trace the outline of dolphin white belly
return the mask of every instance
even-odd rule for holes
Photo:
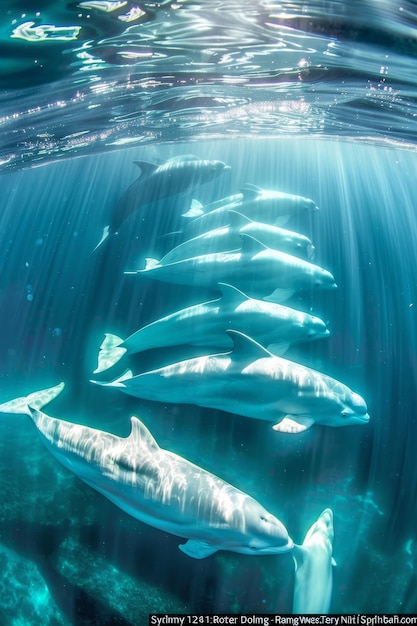
[[[333,524],[333,514],[331,509],[325,509],[307,533],[302,546],[296,546],[293,553],[296,568],[293,604],[293,614],[325,614],[329,612],[331,602],[333,582],[332,566],[336,564],[332,557],[334,533]]]
[[[229,353],[209,355],[186,360],[135,376],[130,371],[115,381],[108,383],[93,382],[100,385],[117,387],[127,394],[150,400],[167,402],[195,404],[199,406],[218,409],[249,417],[273,422],[275,430],[292,433],[304,430],[316,422],[323,425],[336,426],[365,423],[369,421],[366,404],[360,396],[338,381],[315,370],[276,356],[245,335],[235,331],[227,331],[234,343],[234,350]]]
[[[204,558],[222,549],[250,555],[279,554],[290,551],[294,546],[283,524],[250,496],[180,456],[160,448],[147,428],[135,417],[131,417],[131,434],[125,439],[103,431],[51,417],[34,407],[41,407],[58,395],[63,388],[62,384],[56,387],[13,400],[0,405],[0,412],[29,414],[47,448],[56,459],[85,482],[105,496],[121,509],[137,519],[158,529],[187,539],[186,543],[179,546],[182,551],[193,558]]]

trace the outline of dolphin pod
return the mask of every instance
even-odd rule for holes
[[[259,297],[273,302],[282,303],[289,299],[298,291],[302,289],[318,288],[335,289],[336,285],[334,278],[330,272],[305,260],[286,253],[268,248],[252,237],[246,234],[241,236],[242,241],[241,250],[208,254],[165,264],[163,259],[159,261],[148,259],[145,269],[124,273],[148,276],[159,281],[190,286],[206,287],[215,290],[219,282],[228,282],[254,298]]]
[[[219,252],[225,252],[242,248],[242,235],[249,235],[267,247],[276,250],[304,258],[313,258],[314,248],[310,239],[303,235],[280,227],[251,220],[244,215],[232,210],[227,210],[228,224],[200,234],[178,245],[163,257],[163,264],[171,263],[201,255]]]
[[[107,333],[98,354],[98,365],[94,373],[103,372],[120,360],[125,353],[131,354],[151,349],[183,345],[192,345],[223,349],[231,348],[234,344],[225,331],[231,325],[236,329],[249,335],[262,344],[267,346],[273,354],[283,355],[292,344],[326,337],[330,334],[324,322],[318,317],[278,304],[250,298],[236,288],[226,284],[220,284],[221,298],[182,309],[145,326],[124,340],[112,334]]]
[[[365,423],[369,421],[366,404],[363,398],[335,379],[310,368],[274,355],[252,339],[241,333],[230,330],[226,331],[235,345],[231,352],[209,355],[185,360],[134,376],[130,370],[114,381],[107,383],[91,381],[99,385],[119,388],[124,393],[149,400],[190,404],[217,409],[252,418],[274,422],[274,430],[290,433],[299,433],[316,423],[329,426],[341,426]]]
[[[156,165],[141,161],[134,162],[141,169],[141,176],[129,186],[119,199],[112,211],[109,225],[104,228],[102,236],[95,249],[99,248],[108,237],[117,233],[122,224],[136,211],[143,206],[156,202],[167,197],[188,194],[192,192],[201,185],[212,181],[231,168],[220,161],[201,160],[196,157],[186,155],[171,159],[160,165]]]
[[[48,416],[39,409],[58,395],[64,387],[62,383],[55,387],[4,403],[0,407],[0,412],[25,414],[30,416],[46,448],[61,464],[128,514],[140,521],[165,532],[187,539],[179,548],[190,557],[201,559],[223,550],[252,555],[264,555],[281,554],[292,550],[293,544],[284,525],[252,497],[180,456],[160,448],[150,432],[138,418],[132,416],[130,436],[124,438],[99,430]]]

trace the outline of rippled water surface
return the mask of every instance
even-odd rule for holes
[[[4,170],[123,146],[168,141],[287,135],[319,135],[404,144],[413,144],[416,132],[415,88],[416,84],[416,3],[411,1],[325,2],[292,3],[259,1],[202,2],[192,1],[141,3],[93,0],[88,2],[38,2],[34,11],[32,3],[10,2],[1,32],[1,162]]]
[[[332,613],[416,613],[417,517],[416,429],[417,325],[416,103],[417,3],[409,1],[323,2],[211,1],[141,2],[93,0],[84,2],[8,1],[0,32],[0,165],[2,189],[0,220],[0,403],[64,381],[67,388],[45,411],[50,415],[126,437],[131,414],[139,416],[163,448],[180,455],[251,495],[283,522],[297,545],[325,507],[334,513]],[[292,346],[285,357],[342,381],[367,401],[370,423],[338,428],[319,424],[296,434],[274,432],[272,423],[198,405],[202,391],[195,387],[196,404],[141,399],[89,383],[114,380],[129,367],[142,373],[195,355],[195,348],[177,346],[132,355],[103,374],[93,375],[104,332],[125,337],[169,313],[216,297],[195,274],[193,286],[155,280],[149,275],[124,273],[142,269],[203,229],[191,221],[208,203],[228,204],[243,214],[250,185],[311,199],[315,211],[293,213],[283,227],[309,237],[315,247],[312,262],[334,274],[337,290],[302,289],[285,304],[323,319],[331,333],[327,338]],[[296,575],[291,554],[262,556],[222,551],[198,561],[177,550],[183,539],[134,520],[62,466],[47,452],[28,417],[0,413],[0,624],[87,626],[91,624],[136,626],[148,623],[148,613],[291,613]],[[148,165],[139,170],[136,163],[192,162],[192,157],[227,164],[223,172],[200,186],[194,172],[182,193],[170,196],[144,184]],[[138,197],[149,201],[139,208],[125,191],[137,180]],[[106,225],[116,224],[107,240],[94,251]],[[249,391],[261,400],[262,390],[257,381]],[[317,589],[318,579],[311,575],[309,590]],[[124,219],[112,222],[117,205]],[[265,277],[254,275],[253,288]]]

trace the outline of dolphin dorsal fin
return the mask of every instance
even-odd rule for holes
[[[250,357],[254,360],[267,357],[274,357],[267,349],[245,334],[238,331],[229,329],[226,332],[228,336],[232,339],[234,346],[233,352],[239,352],[246,358]]]
[[[255,238],[250,235],[246,234],[240,234],[242,241],[242,253],[253,254],[266,250],[271,249]]]
[[[237,228],[242,227],[254,221],[249,218],[240,212],[230,209],[227,209],[227,213],[229,217],[230,226]]]
[[[153,436],[144,424],[136,417],[132,416],[130,419],[131,425],[131,431],[128,439],[132,441],[135,445],[143,445],[150,449],[158,450],[159,446]]]
[[[134,161],[134,164],[138,166],[140,168],[141,172],[141,176],[149,176],[155,172],[158,167],[159,166],[143,161]]]
[[[219,282],[218,287],[222,295],[222,302],[227,301],[232,303],[237,306],[239,304],[245,302],[250,299],[246,294],[237,288],[229,284]]]
[[[244,196],[244,200],[252,200],[259,196],[262,192],[262,189],[256,185],[248,183],[247,183],[242,186],[242,187],[240,191],[242,192]]]

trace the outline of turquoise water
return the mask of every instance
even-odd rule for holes
[[[294,9],[262,3],[236,13],[235,26],[226,36],[211,37],[210,18],[232,19],[233,10],[217,2],[212,11],[184,2],[144,6],[146,17],[118,32],[124,10],[90,13],[69,3],[64,12],[40,7],[43,24],[82,25],[82,38],[47,45],[10,38],[11,28],[32,19],[10,4],[10,23],[2,44],[16,64],[2,62],[3,114],[0,311],[0,403],[64,381],[67,389],[45,410],[49,415],[127,437],[130,415],[138,415],[161,447],[180,455],[253,496],[284,523],[293,540],[299,544],[322,510],[330,506],[334,514],[334,573],[331,613],[416,613],[416,418],[416,253],[414,87],[410,72],[414,62],[413,2],[404,5],[396,20],[381,2],[368,33],[344,6],[333,2],[333,27],[320,4],[310,4],[310,23]],[[213,298],[212,292],[123,274],[143,266],[147,257],[160,259],[179,240],[192,197],[205,204],[238,192],[246,183],[311,198],[321,210],[291,219],[286,226],[309,237],[315,246],[314,262],[333,273],[338,289],[298,292],[287,304],[322,318],[331,332],[328,338],[293,346],[285,357],[316,369],[345,383],[367,401],[370,423],[339,428],[317,425],[295,435],[272,431],[272,423],[204,407],[194,405],[144,400],[90,384],[104,332],[124,337],[171,312]],[[291,613],[295,575],[291,555],[251,556],[224,551],[197,561],[177,550],[181,539],[133,519],[59,464],[45,449],[31,421],[25,416],[3,414],[0,423],[0,587],[0,624],[146,624],[148,613]],[[189,154],[226,163],[231,169],[187,196],[169,197],[134,214],[109,241],[93,253],[116,202],[138,175],[134,161],[159,162]],[[99,380],[116,378],[128,364],[138,374],[195,354],[191,349],[173,347],[128,356]],[[390,84],[365,92],[380,73],[383,45]],[[305,79],[294,78],[294,69],[308,48],[311,68]],[[102,60],[82,72],[80,50]],[[30,63],[43,53],[44,71],[30,72]],[[278,73],[278,38],[288,44]],[[62,60],[52,75],[53,56]],[[77,88],[83,94],[75,102],[71,95]]]

